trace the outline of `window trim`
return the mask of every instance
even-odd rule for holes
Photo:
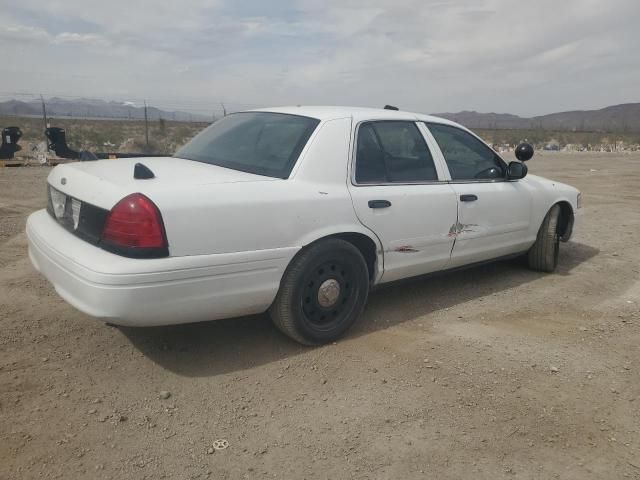
[[[508,164],[500,155],[477,135],[471,131],[452,124],[435,121],[420,120],[419,122],[423,124],[434,141],[438,154],[442,161],[446,170],[449,179],[447,183],[454,184],[485,183],[492,183],[507,182],[511,181],[506,177],[506,173],[508,169]],[[501,163],[505,172],[505,177],[492,179],[464,179],[456,180],[452,178],[450,170],[445,157],[441,149],[429,127],[430,124],[446,126],[463,132],[471,135],[481,142],[486,148],[490,150]]]
[[[416,119],[366,119],[358,122],[352,131],[353,142],[351,147],[350,174],[349,174],[351,185],[357,187],[392,186],[438,185],[447,183],[441,163],[435,154],[429,138],[425,137],[424,133],[420,127],[420,120]],[[428,181],[402,182],[361,183],[358,183],[356,179],[356,173],[357,151],[359,131],[362,124],[369,123],[375,123],[378,122],[395,122],[412,123],[416,128],[422,137],[426,147],[431,155],[438,180]]]

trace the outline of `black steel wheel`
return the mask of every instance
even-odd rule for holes
[[[351,243],[338,239],[327,239],[311,245],[301,252],[293,261],[285,273],[276,299],[270,310],[271,317],[278,328],[294,339],[305,344],[320,344],[332,341],[342,335],[354,322],[362,311],[367,299],[369,287],[369,274],[365,260],[359,250]]]

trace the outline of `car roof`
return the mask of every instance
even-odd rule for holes
[[[417,120],[452,125],[464,128],[458,124],[443,118],[418,113],[385,109],[341,106],[300,106],[288,106],[256,109],[251,111],[256,111],[299,115],[318,119],[322,121],[348,117],[352,118],[356,122],[368,120]]]

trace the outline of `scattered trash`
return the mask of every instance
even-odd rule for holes
[[[224,439],[218,439],[213,442],[213,448],[216,450],[223,450],[228,448],[229,444],[228,440]]]

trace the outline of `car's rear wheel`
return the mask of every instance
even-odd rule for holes
[[[536,241],[528,253],[528,263],[530,268],[537,271],[548,272],[554,272],[558,263],[560,235],[558,231],[559,220],[561,212],[560,206],[556,204],[549,211],[545,217],[538,232]]]
[[[274,323],[282,332],[299,342],[308,345],[315,345],[330,342],[341,336],[355,321],[361,313],[366,303],[369,287],[369,274],[366,262],[361,253],[353,244],[340,239],[328,239],[317,242],[306,248],[296,256],[285,272],[279,291],[269,312]]]

